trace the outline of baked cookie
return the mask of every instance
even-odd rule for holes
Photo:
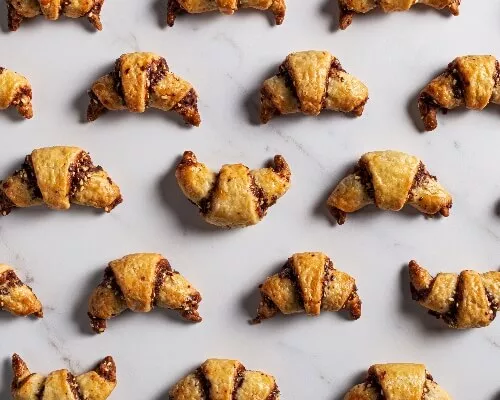
[[[108,356],[92,371],[76,376],[65,369],[52,372],[46,377],[36,373],[32,373],[19,355],[15,354],[12,357],[13,380],[11,388],[13,400],[104,400],[108,398],[116,386],[116,367],[113,358]]]
[[[30,119],[33,117],[32,100],[32,90],[31,85],[25,77],[13,71],[0,67],[0,111],[12,107],[16,107],[20,115],[26,119]]]
[[[353,14],[364,14],[378,7],[385,13],[400,11],[406,11],[416,4],[423,4],[439,10],[445,9],[455,16],[459,15],[459,8],[461,0],[339,0],[340,17],[339,26],[342,31],[352,24]]]
[[[197,93],[191,84],[170,71],[166,61],[163,57],[153,53],[136,52],[124,54],[116,60],[114,70],[96,81],[89,92],[90,102],[87,111],[87,118],[89,122],[97,119],[107,110],[127,110],[131,112],[142,113],[148,108],[154,108],[164,111],[173,111],[179,114],[188,125],[199,126],[201,121],[197,105]]]
[[[72,18],[76,18],[87,17],[91,24],[98,30],[102,30],[102,25],[100,19],[100,13],[104,0],[6,0],[8,8],[8,26],[11,31],[16,31],[19,27],[24,19],[30,19],[42,14],[49,20],[58,20],[62,15]]]
[[[259,371],[248,371],[240,362],[235,360],[213,359],[207,359],[198,369],[181,380],[170,390],[169,397],[170,400],[227,400],[231,399],[240,400],[279,400],[280,394],[274,377]]]
[[[105,271],[104,278],[100,285],[94,290],[90,298],[88,315],[90,319],[92,329],[97,333],[102,333],[106,328],[106,320],[114,317],[129,309],[135,312],[150,312],[155,306],[179,311],[182,317],[193,322],[200,322],[201,318],[197,311],[201,298],[200,293],[179,273],[172,269],[167,259],[159,254],[149,253],[130,254],[118,260],[111,261]]]
[[[181,12],[186,12],[191,14],[195,14],[216,11],[226,14],[231,15],[239,9],[246,8],[251,8],[261,10],[270,10],[274,15],[276,24],[281,25],[285,17],[286,7],[285,0],[169,0],[168,4],[167,19],[167,25],[173,26],[177,15]]]
[[[483,110],[489,103],[500,104],[500,63],[494,56],[488,55],[458,57],[449,64],[446,70],[440,75],[432,80],[421,92],[418,99],[419,110],[426,130],[431,131],[437,127],[437,110],[445,112],[461,106],[475,110]]]
[[[397,151],[388,150],[365,153],[360,159],[353,173],[344,178],[336,187],[327,201],[327,207],[340,225],[344,223],[348,213],[354,212],[370,204],[374,204],[379,208],[385,210],[398,211],[408,204],[427,215],[440,214],[447,217],[452,206],[452,197],[438,182],[435,176],[430,175],[422,161],[417,157]]]
[[[345,395],[344,400],[377,400],[381,399],[396,400],[451,400],[451,398],[439,385],[435,383],[432,377],[426,370],[425,366],[420,364],[408,364],[400,363],[398,364],[378,364],[374,365],[369,368],[367,377],[364,383],[355,386]]]
[[[50,208],[56,210],[65,210],[70,208],[70,203],[104,209],[108,213],[123,200],[119,188],[102,168],[93,164],[89,154],[81,148],[66,146],[57,146],[37,149],[27,156],[21,168],[0,183],[0,216],[9,214],[11,210],[17,207],[21,208],[45,204]]]
[[[500,272],[495,271],[482,273],[469,270],[465,270],[458,274],[454,273],[439,273],[435,277],[431,276],[427,270],[412,260],[409,264],[410,286],[413,299],[417,301],[424,307],[428,309],[430,314],[442,319],[449,327],[461,329],[486,327],[495,319],[500,303]]]
[[[33,292],[32,289],[21,281],[12,267],[4,264],[0,264],[0,310],[4,310],[16,316],[24,316],[33,315],[39,318],[43,317],[42,305]]]
[[[262,320],[274,317],[279,312],[286,314],[305,312],[309,315],[316,316],[322,311],[334,311],[347,310],[353,320],[361,317],[361,301],[358,295],[356,286],[355,279],[346,273],[335,269],[333,263],[329,257],[323,253],[317,252],[308,252],[306,253],[297,253],[290,257],[280,272],[266,279],[260,288],[262,298],[258,310],[258,316],[252,321],[257,324]]]
[[[210,224],[223,227],[244,227],[256,224],[261,221],[266,214],[268,208],[275,204],[278,199],[286,193],[290,185],[291,171],[284,158],[277,154],[271,167],[252,170],[241,164],[223,165],[219,173],[212,172],[205,164],[198,162],[194,152],[186,151],[176,169],[176,176],[178,184],[186,197],[199,208],[201,216]]]
[[[276,115],[288,114],[300,112],[307,115],[316,116],[324,109],[343,112],[361,116],[368,98],[368,89],[360,80],[345,72],[337,58],[325,51],[304,51],[289,54],[281,65],[277,74],[265,81],[261,90],[261,107],[260,118],[262,123],[266,123]]]

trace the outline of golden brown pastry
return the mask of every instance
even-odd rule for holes
[[[0,264],[0,310],[5,310],[16,316],[24,316],[33,315],[39,318],[43,317],[42,305],[30,287],[21,281],[12,267],[4,264]]]
[[[368,98],[368,89],[360,80],[345,72],[337,58],[325,51],[303,51],[289,54],[279,68],[279,73],[265,81],[261,90],[261,109],[260,118],[262,123],[266,123],[276,115],[288,114],[300,112],[307,115],[315,116],[325,109],[347,113],[352,113],[357,116],[361,116]]]
[[[422,161],[417,157],[397,151],[387,150],[366,153],[360,159],[354,172],[343,179],[336,187],[327,201],[327,207],[340,225],[344,223],[348,213],[354,212],[370,204],[375,204],[379,209],[398,211],[408,204],[427,215],[440,214],[447,217],[452,206],[452,197],[438,182],[435,176],[430,175]]]
[[[274,162],[270,167],[252,170],[241,164],[223,165],[219,173],[212,172],[205,164],[198,162],[194,152],[186,151],[176,169],[176,176],[178,184],[186,197],[193,203],[199,207],[200,213],[207,222],[214,225],[224,227],[244,227],[256,224],[261,221],[266,214],[268,208],[275,204],[278,199],[286,193],[290,185],[291,170],[283,157],[279,155],[274,156]]]
[[[16,353],[12,357],[13,378],[11,391],[14,400],[104,400],[108,398],[116,386],[116,367],[113,358],[109,356],[102,360],[95,370],[76,376],[65,369],[52,372],[46,377],[36,373],[31,373],[25,362]]]
[[[489,103],[500,104],[500,62],[493,56],[489,55],[471,56],[458,57],[449,64],[446,70],[440,75],[434,79],[421,91],[418,101],[419,110],[426,130],[431,131],[437,127],[437,111],[441,110],[444,112],[462,106],[475,110],[483,110]]]
[[[179,311],[182,317],[193,322],[198,322],[202,320],[197,310],[201,299],[200,293],[179,273],[172,269],[168,260],[159,254],[149,253],[138,253],[129,255],[117,260],[111,261],[105,271],[104,278],[100,285],[94,290],[90,298],[88,315],[90,319],[92,329],[97,333],[102,333],[106,328],[106,320],[114,317],[129,309],[135,312],[150,312],[155,306]]]
[[[30,119],[33,117],[32,100],[32,90],[31,85],[25,77],[17,73],[4,68],[0,66],[0,111],[12,106],[16,107],[20,115],[26,119]]]
[[[98,30],[102,30],[102,25],[100,19],[100,13],[104,0],[6,0],[8,8],[8,23],[10,31],[16,31],[19,27],[24,19],[30,19],[42,14],[49,20],[57,20],[63,15],[70,18],[76,18],[87,17],[91,24]]]
[[[198,126],[201,121],[197,105],[198,95],[191,84],[170,71],[166,61],[163,57],[153,53],[137,52],[124,54],[116,60],[114,71],[98,79],[93,85],[89,92],[90,102],[87,112],[87,121],[93,121],[100,117],[106,110],[127,110],[131,112],[142,113],[148,108],[154,108],[165,111],[173,111],[179,114],[187,124]]]
[[[364,383],[355,386],[345,395],[344,400],[379,400],[383,399],[392,400],[451,400],[450,396],[435,382],[432,377],[426,370],[425,366],[421,364],[408,364],[401,363],[397,364],[378,364],[374,365],[369,368],[367,377]]]
[[[168,0],[167,25],[173,26],[177,15],[181,12],[186,12],[191,14],[195,14],[216,11],[226,14],[231,15],[239,9],[250,8],[261,10],[269,10],[274,14],[276,24],[281,25],[285,17],[286,7],[285,0]]]
[[[297,253],[290,257],[279,273],[267,278],[260,288],[262,300],[259,305],[257,317],[252,321],[257,324],[262,320],[274,317],[279,311],[285,315],[294,313],[305,312],[309,315],[316,316],[322,311],[333,311],[348,310],[353,320],[361,317],[361,301],[358,295],[356,286],[355,279],[346,273],[335,269],[333,263],[329,257],[323,253],[317,252],[309,252],[305,253]]]
[[[427,270],[412,260],[409,264],[410,286],[413,299],[429,310],[430,314],[443,320],[449,327],[460,329],[486,327],[495,319],[500,303],[500,272],[495,271],[482,273],[464,269],[460,274],[452,273],[439,273],[435,277],[431,276]]]
[[[12,209],[17,207],[21,208],[45,204],[50,208],[56,210],[65,210],[70,208],[70,203],[104,209],[108,213],[123,200],[119,188],[102,168],[93,164],[89,154],[81,148],[66,146],[57,146],[37,149],[27,156],[21,168],[0,183],[0,215],[8,215]]]
[[[452,14],[456,16],[459,15],[459,8],[461,0],[339,0],[340,18],[339,27],[343,30],[352,24],[353,14],[364,14],[378,7],[385,13],[400,11],[406,11],[416,4],[423,4],[439,10],[446,9]]]
[[[274,377],[259,371],[248,371],[240,362],[235,360],[215,359],[207,359],[198,369],[181,380],[170,390],[169,397],[170,400],[279,400],[280,394]]]

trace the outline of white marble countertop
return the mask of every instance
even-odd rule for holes
[[[6,33],[6,8],[1,4],[0,64],[30,77],[34,92],[35,119],[21,122],[14,112],[0,112],[0,176],[9,174],[33,148],[52,145],[78,145],[88,150],[121,187],[125,202],[108,215],[76,207],[68,212],[52,212],[42,208],[17,211],[0,220],[0,261],[15,266],[45,304],[45,317],[39,321],[0,315],[0,399],[10,398],[10,355],[17,351],[35,371],[44,372],[67,367],[80,374],[109,353],[117,360],[119,384],[110,399],[166,399],[170,386],[209,357],[238,358],[250,369],[260,369],[276,375],[283,399],[340,400],[351,384],[359,382],[369,365],[379,362],[424,362],[437,381],[457,400],[491,400],[500,399],[500,321],[484,329],[453,332],[410,300],[405,266],[412,257],[433,271],[496,270],[500,264],[500,187],[498,158],[500,111],[495,105],[482,112],[456,111],[440,117],[436,132],[423,134],[415,127],[416,93],[458,54],[500,54],[500,2],[491,0],[463,1],[460,17],[453,18],[428,8],[399,14],[357,17],[346,32],[332,30],[337,24],[336,0],[289,1],[285,24],[274,28],[267,13],[243,12],[231,17],[212,15],[179,17],[174,28],[161,27],[166,1],[129,2],[107,0],[102,12],[103,32],[90,32],[85,21],[66,20],[53,23],[40,19],[24,24],[17,33]],[[398,214],[367,209],[352,216],[343,227],[334,226],[323,205],[330,190],[364,152],[391,148],[418,154],[455,198],[450,218],[427,219],[408,209]],[[205,224],[178,189],[173,174],[175,163],[186,148],[195,151],[201,160],[216,170],[224,163],[242,162],[256,169],[277,153],[285,155],[293,170],[292,187],[259,225],[241,230],[216,230]],[[173,312],[158,310],[148,314],[127,313],[110,322],[107,332],[98,336],[90,333],[86,312],[87,299],[109,261],[134,252],[161,252],[203,292],[200,310],[205,320],[197,326],[180,322]],[[260,85],[292,50],[327,49],[338,57],[345,69],[365,81],[371,93],[364,115],[357,119],[326,112],[318,118],[281,117],[262,127],[255,123]],[[169,114],[152,111],[141,115],[112,113],[91,124],[81,122],[87,103],[86,91],[93,80],[109,70],[121,52],[155,51],[165,56],[172,71],[192,82],[200,95],[201,128],[190,130]],[[325,313],[317,318],[297,316],[272,320],[255,327],[248,324],[258,303],[257,284],[280,267],[292,253],[302,251],[325,251],[339,268],[356,277],[364,308],[361,319],[353,323],[337,313]]]

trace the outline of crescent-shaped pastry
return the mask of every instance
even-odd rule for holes
[[[179,311],[182,317],[193,322],[200,322],[201,318],[197,311],[201,298],[200,293],[179,273],[172,269],[168,260],[159,254],[149,253],[130,254],[118,260],[111,261],[105,271],[104,279],[93,292],[90,298],[88,315],[90,319],[92,329],[97,333],[102,333],[106,328],[106,320],[114,317],[129,309],[135,312],[150,312],[155,306]]]
[[[410,286],[413,299],[417,301],[424,307],[428,309],[430,314],[442,319],[449,327],[461,329],[486,327],[495,319],[500,303],[500,272],[493,271],[484,273],[480,273],[469,270],[465,270],[458,274],[454,273],[438,273],[435,277],[431,276],[427,270],[412,260],[409,264]]]
[[[181,380],[170,390],[169,397],[170,400],[279,400],[280,394],[274,377],[259,371],[248,371],[240,362],[235,360],[215,359],[207,359],[198,369]]]
[[[269,207],[275,204],[278,199],[286,193],[290,185],[291,171],[284,158],[277,154],[271,167],[252,170],[241,164],[223,165],[219,173],[212,172],[205,164],[198,162],[194,152],[186,151],[176,169],[176,176],[178,184],[186,197],[193,203],[199,207],[200,213],[207,222],[214,225],[224,227],[244,227],[256,224],[261,221],[266,214]]]
[[[345,395],[344,400],[379,400],[383,399],[392,400],[451,400],[450,396],[439,385],[435,383],[432,377],[426,370],[425,366],[421,364],[409,364],[399,363],[397,364],[378,364],[374,365],[369,368],[367,377],[364,383],[355,386]]]
[[[10,31],[16,31],[19,27],[24,19],[30,19],[42,14],[47,20],[58,20],[62,15],[72,18],[76,18],[87,17],[91,24],[98,30],[102,30],[102,25],[100,19],[100,12],[105,0],[6,0],[8,7],[8,23]]]
[[[13,71],[0,67],[0,110],[6,109],[12,106],[16,108],[20,115],[26,119],[30,119],[33,117],[32,100],[32,90],[30,82],[23,76]]]
[[[327,201],[327,207],[340,225],[344,223],[347,217],[347,213],[352,213],[370,204],[374,204],[379,208],[385,210],[398,211],[408,204],[427,215],[440,214],[447,217],[452,206],[452,197],[427,170],[422,161],[417,157],[397,151],[388,150],[365,153],[360,159],[354,172],[343,179],[336,187]]]
[[[286,7],[285,0],[169,0],[168,4],[167,19],[167,24],[172,27],[175,22],[177,14],[181,12],[186,12],[191,14],[195,14],[216,11],[229,15],[231,15],[239,9],[250,8],[261,10],[268,10],[274,14],[276,24],[281,25],[285,17]]]
[[[0,183],[0,216],[9,214],[12,209],[34,206],[44,204],[55,210],[64,210],[69,209],[71,203],[103,209],[108,213],[122,201],[119,187],[113,182],[105,170],[93,164],[90,155],[80,147],[60,146],[37,149],[27,156],[21,168]]]
[[[21,281],[12,267],[4,264],[0,264],[0,310],[4,310],[16,316],[24,316],[33,315],[39,318],[43,317],[42,305],[30,287]]]
[[[154,108],[164,111],[173,111],[179,114],[187,124],[198,126],[201,121],[197,105],[198,94],[190,83],[169,71],[168,64],[164,58],[154,53],[136,52],[121,55],[116,61],[114,70],[96,81],[89,92],[90,102],[87,111],[87,118],[89,122],[94,121],[98,118],[107,110],[126,110],[137,113],[143,113],[148,108]]]
[[[261,109],[260,118],[262,123],[266,123],[275,116],[300,112],[307,115],[316,116],[325,109],[347,113],[351,113],[357,116],[361,116],[368,98],[368,88],[359,80],[345,71],[336,57],[325,51],[303,51],[289,54],[279,68],[279,73],[265,81],[261,90]]]
[[[260,288],[262,298],[258,310],[258,316],[251,322],[258,323],[262,320],[274,317],[279,312],[286,314],[305,312],[309,315],[316,316],[322,311],[333,311],[348,310],[353,320],[361,317],[361,301],[358,295],[356,286],[355,279],[346,273],[335,269],[333,263],[329,257],[323,253],[317,252],[308,252],[306,253],[297,253],[290,257],[280,272],[266,279]]]
[[[464,105],[467,109],[483,110],[489,103],[500,104],[500,62],[492,55],[471,55],[458,57],[450,63],[445,71],[429,83],[421,92],[418,99],[419,110],[426,130],[431,131],[437,127],[437,110],[445,112]]]
[[[344,30],[351,25],[354,14],[365,14],[378,7],[385,13],[401,11],[406,11],[417,4],[422,4],[440,10],[445,9],[455,16],[459,15],[459,8],[461,0],[338,0],[339,4],[340,14],[339,18],[340,20],[339,25],[340,29]]]
[[[11,389],[13,400],[104,400],[108,398],[116,386],[116,367],[113,358],[108,356],[102,360],[94,370],[77,376],[65,369],[52,372],[47,376],[43,376],[37,373],[32,373],[19,355],[15,354],[12,357],[13,380]]]

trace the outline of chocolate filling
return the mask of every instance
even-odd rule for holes
[[[70,373],[68,373],[67,380],[69,386],[75,400],[84,400],[83,396],[80,392],[75,376]]]
[[[11,3],[11,2],[7,1],[8,11],[8,27],[10,31],[15,31],[19,28],[21,24],[24,19],[24,17],[19,13],[17,11]]]
[[[114,81],[114,86],[115,90],[122,101],[122,105],[126,106],[125,105],[124,94],[123,90],[121,72],[122,60],[123,59],[119,58],[115,61],[115,65],[114,70],[111,74]]]
[[[276,382],[273,389],[269,395],[266,399],[267,400],[276,400],[278,397],[280,393],[280,392],[277,385],[276,386]]]
[[[271,204],[267,204],[267,202],[262,188],[257,185],[255,181],[254,177],[249,174],[250,182],[250,190],[256,199],[256,212],[261,220],[266,214],[267,209]]]
[[[216,176],[214,183],[212,187],[209,192],[205,198],[201,199],[198,205],[201,214],[205,216],[206,215],[210,212],[212,198],[216,189],[219,186],[220,174],[219,172]]]
[[[498,310],[499,306],[499,305],[495,298],[493,294],[491,293],[485,288],[485,293],[487,297],[489,303],[490,313],[489,311],[490,321],[492,321],[496,318],[496,314]]]
[[[365,381],[365,386],[370,387],[374,388],[374,389],[377,394],[377,400],[385,400],[385,396],[379,381],[376,375],[370,371],[369,371],[367,377]]]
[[[204,400],[209,400],[210,398],[210,393],[211,385],[209,380],[208,380],[203,372],[202,368],[200,366],[195,372],[195,374],[200,383],[201,397]]]
[[[460,100],[464,98],[464,83],[461,78],[461,76],[456,68],[456,66],[454,63],[450,63],[448,67],[448,69],[445,74],[451,76],[453,80],[453,84],[452,89],[455,99],[459,99]]]
[[[5,68],[4,67],[0,67],[0,74],[2,74],[5,70]]]
[[[4,216],[8,215],[15,206],[14,204],[6,195],[1,189],[0,191],[0,216]],[[6,189],[7,183],[2,183],[0,180],[0,186],[5,187]]]
[[[13,99],[11,103],[11,105],[16,106],[20,105],[22,100],[25,96],[31,99],[32,97],[32,91],[30,87],[28,86],[24,86],[22,87],[17,89],[17,92]]]
[[[298,299],[299,304],[301,308],[304,308],[303,294],[301,289],[298,283],[298,280],[292,265],[292,258],[289,258],[286,263],[282,268],[282,269],[278,274],[281,279],[289,279],[292,283],[295,289],[296,293],[298,293],[299,294]]]
[[[458,278],[457,284],[454,297],[454,301],[452,303],[448,312],[444,314],[440,314],[432,312],[429,313],[435,316],[438,318],[442,318],[444,322],[446,322],[449,326],[453,327],[457,325],[458,311],[458,307],[463,301],[464,290],[463,285],[463,276],[461,273]]]
[[[375,199],[375,194],[371,175],[368,168],[367,164],[366,164],[362,162],[364,161],[360,160],[357,167],[354,172],[356,174],[359,176],[362,184],[364,186],[369,197],[373,200]]]
[[[167,13],[167,25],[171,27],[174,25],[177,14],[181,12],[183,10],[181,6],[178,1],[179,0],[169,0],[168,4]]]
[[[95,93],[91,90],[89,90],[88,93],[90,100],[87,110],[87,120],[90,122],[94,121],[97,119],[107,110]]]
[[[237,400],[237,394],[239,390],[239,389],[242,385],[244,380],[244,376],[245,368],[243,365],[239,364],[236,370],[234,381],[234,385],[232,395],[232,400]]]
[[[84,152],[81,152],[75,161],[69,167],[70,180],[71,180],[70,186],[69,197],[73,197],[76,193],[84,189],[85,185],[88,180],[91,173],[101,169],[100,167],[96,167],[94,166],[88,153]]]
[[[286,87],[291,91],[293,96],[297,99],[298,99],[298,97],[295,85],[291,76],[289,70],[288,62],[286,61],[279,66],[278,76],[283,78],[285,82]],[[300,102],[298,102],[299,104],[299,109],[300,107]]]
[[[13,270],[10,269],[0,274],[0,296],[7,296],[12,288],[18,287],[23,285],[22,281],[18,278],[16,274]]]
[[[200,118],[198,114],[197,103],[197,95],[194,89],[192,87],[187,93],[172,109],[174,111],[181,115],[186,123],[197,126],[200,124]]]
[[[151,303],[155,305],[155,300],[159,293],[167,275],[172,275],[172,270],[168,260],[163,258],[157,263],[155,275],[156,274],[155,282],[151,298]]]

